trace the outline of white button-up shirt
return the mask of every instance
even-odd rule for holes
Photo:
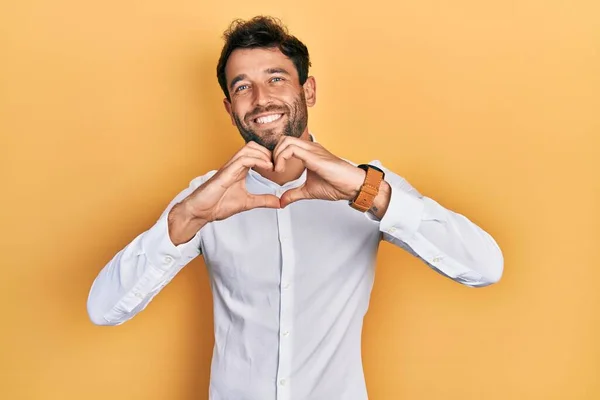
[[[172,206],[181,201],[214,174],[214,170],[192,180],[189,186],[174,198],[154,225],[131,241],[103,268],[92,285],[87,305],[90,319],[97,325],[120,325],[146,308],[153,298],[195,257],[202,255],[208,268],[213,296],[215,341],[212,360],[209,393],[210,400],[367,400],[367,395],[361,359],[361,333],[374,279],[376,253],[382,239],[409,252],[443,275],[464,285],[480,287],[497,282],[503,273],[503,256],[494,239],[464,216],[448,210],[432,199],[421,195],[404,179],[374,160],[372,164],[386,171],[385,180],[391,185],[391,198],[385,216],[379,221],[369,213],[362,213],[350,207],[347,201],[304,200],[293,203],[283,209],[254,209],[205,225],[189,242],[176,246],[171,242],[168,232],[167,215]],[[284,191],[303,184],[307,170],[297,179],[280,186],[250,169],[246,180],[248,191],[255,194],[273,194],[280,196]]]

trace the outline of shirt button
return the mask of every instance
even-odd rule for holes
[[[141,299],[143,299],[143,295],[139,292],[135,292],[135,296]]]
[[[290,332],[286,330],[286,331],[283,332],[283,336],[285,337],[289,336]]]
[[[286,383],[286,379],[282,379],[279,381],[280,385],[285,386],[287,382]]]
[[[286,282],[286,283],[283,284],[283,288],[286,289],[288,289],[290,286],[290,284]]]
[[[163,260],[165,264],[168,264],[172,262],[173,260],[173,258],[169,256],[165,256]]]
[[[434,257],[432,261],[435,263],[440,262],[442,259],[442,257]]]
[[[392,233],[396,231],[396,228],[392,227],[387,230],[389,231],[387,232]]]

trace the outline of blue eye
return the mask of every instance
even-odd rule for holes
[[[279,77],[275,77],[271,79],[273,80],[271,81],[278,80],[283,80],[283,78]]]
[[[235,90],[237,92],[238,92],[243,88],[249,86],[247,85],[242,85],[238,86]]]

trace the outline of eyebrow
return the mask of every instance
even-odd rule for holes
[[[244,74],[239,74],[241,75],[238,75],[234,78],[232,80],[229,86],[230,91],[233,90],[234,85],[240,81],[245,79],[248,77]]]
[[[290,75],[288,71],[282,68],[269,68],[265,70],[266,73],[271,74],[275,74],[279,73],[284,74],[289,76]]]
[[[278,68],[268,68],[264,70],[265,73],[270,74],[278,74],[276,73],[283,74],[289,76],[291,76],[289,72],[283,68],[276,67]],[[229,90],[233,90],[233,88],[238,82],[243,80],[247,78],[247,75],[243,74],[240,74],[233,78],[229,86]]]

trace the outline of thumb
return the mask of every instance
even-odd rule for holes
[[[283,208],[290,204],[299,200],[310,198],[308,197],[305,191],[305,187],[303,184],[302,186],[288,190],[282,194],[280,200],[281,208]]]
[[[280,199],[273,195],[268,194],[262,195],[255,195],[249,194],[246,203],[246,210],[257,208],[280,208]]]

